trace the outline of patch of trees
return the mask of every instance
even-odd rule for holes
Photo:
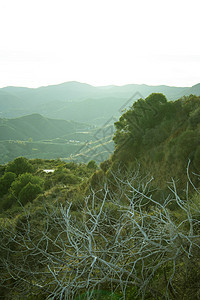
[[[0,210],[3,211],[9,208],[17,202],[23,205],[32,200],[36,198],[38,194],[42,192],[42,188],[43,184],[42,180],[38,177],[33,175],[34,168],[31,164],[27,159],[23,157],[19,157],[12,162],[8,163],[5,168],[3,176],[0,177]]]
[[[167,101],[163,94],[152,94],[145,99],[140,99],[132,105],[130,109],[125,112],[115,124],[117,130],[114,137],[114,141],[116,146],[112,160],[114,163],[120,161],[131,167],[139,162],[145,173],[149,172],[163,182],[168,181],[170,177],[176,178],[181,183],[177,186],[183,186],[186,179],[186,168],[189,159],[191,162],[191,167],[194,173],[199,171],[200,124],[200,97],[191,95],[172,102]]]
[[[19,157],[2,168],[2,175],[0,178],[0,214],[12,207],[17,210],[19,207],[31,202],[36,199],[38,195],[42,194],[46,191],[53,189],[66,187],[67,188],[72,187],[84,182],[94,171],[98,167],[94,161],[90,161],[87,165],[70,162],[71,163],[65,163],[59,160],[45,160],[39,159],[29,160],[23,157]],[[56,169],[52,174],[46,174],[43,170],[49,167]],[[50,190],[48,194],[52,194]]]

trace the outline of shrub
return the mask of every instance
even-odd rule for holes
[[[11,194],[7,196],[5,196],[1,199],[0,206],[0,211],[2,212],[11,208],[14,203],[16,203],[16,201],[15,197]]]
[[[12,183],[16,178],[16,174],[12,172],[6,172],[0,179],[0,196],[2,196],[7,193]]]
[[[97,163],[93,160],[92,160],[88,162],[87,167],[91,169],[95,169],[96,170],[98,168]]]
[[[104,172],[105,174],[110,167],[112,163],[110,159],[106,160],[104,162],[100,163],[100,167]]]
[[[28,160],[24,157],[18,157],[13,161],[9,163],[8,164],[6,168],[6,172],[12,172],[16,174],[17,175],[25,173],[32,173],[34,169],[33,168],[33,167]]]
[[[187,161],[188,159],[192,159],[194,155],[194,151],[197,146],[198,146],[199,140],[197,135],[195,131],[191,130],[187,130],[180,135],[177,140],[176,151],[177,149],[177,157],[183,161]]]
[[[43,181],[40,177],[32,175],[33,174],[26,173],[25,174],[21,174],[12,184],[11,186],[11,190],[16,197],[18,197],[22,189],[29,183],[31,183],[37,185],[42,186],[43,182]]]
[[[198,146],[195,152],[194,159],[194,164],[195,168],[199,171],[200,167],[200,146]]]
[[[19,196],[19,201],[24,205],[28,202],[30,202],[36,198],[38,194],[40,194],[42,191],[42,189],[40,185],[38,184],[34,184],[30,182],[25,186],[24,186],[22,190],[20,191]]]

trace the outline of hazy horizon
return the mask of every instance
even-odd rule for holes
[[[199,82],[200,58],[200,43],[198,37],[199,4],[198,0],[184,1],[164,1],[154,0],[150,1],[144,0],[138,1],[128,0],[122,1],[72,0],[45,0],[41,1],[37,0],[7,0],[0,2],[1,17],[0,22],[1,34],[0,57],[0,87],[12,86],[29,87],[36,87],[59,84],[63,82],[72,81],[85,82],[94,86],[120,85],[131,84],[163,85],[185,87],[192,86]]]
[[[160,86],[177,87],[183,87],[188,88],[196,85],[200,83],[200,82],[197,82],[194,84],[186,86],[187,85],[182,85],[176,86],[176,85],[158,84],[138,83],[132,82],[133,83],[119,84],[113,84],[101,85],[97,85],[86,82],[82,82],[74,80],[69,80],[71,81],[67,81],[55,83],[45,85],[33,86],[12,85],[0,86],[0,90],[2,88],[17,87],[35,89],[44,87],[60,85],[68,83],[75,82],[77,83],[89,85],[95,87],[119,87],[131,85],[136,85],[153,86]]]

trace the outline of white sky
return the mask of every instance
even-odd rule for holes
[[[200,82],[200,43],[199,30],[200,0],[195,0],[109,0],[0,0],[0,87],[9,85],[35,87],[74,80],[95,85],[107,85],[114,84],[121,85],[131,83],[142,83],[155,85],[162,84],[180,86],[191,86]]]

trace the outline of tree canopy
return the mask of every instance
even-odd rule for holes
[[[166,181],[171,167],[171,176],[181,179],[186,172],[185,171],[188,161],[191,160],[191,166],[196,173],[199,167],[198,163],[200,140],[200,97],[192,95],[172,102],[168,101],[164,95],[153,93],[145,99],[140,99],[134,103],[131,108],[123,113],[118,122],[115,123],[116,128],[116,132],[114,136],[115,148],[114,154],[112,159],[114,162],[119,161],[129,165],[137,161],[146,172],[151,171],[157,177],[162,178],[162,181]]]
[[[33,167],[30,163],[29,160],[24,157],[19,157],[15,159],[7,165],[6,170],[8,172],[12,172],[16,174],[17,175],[22,174],[27,172],[28,173],[32,173],[33,171]]]

